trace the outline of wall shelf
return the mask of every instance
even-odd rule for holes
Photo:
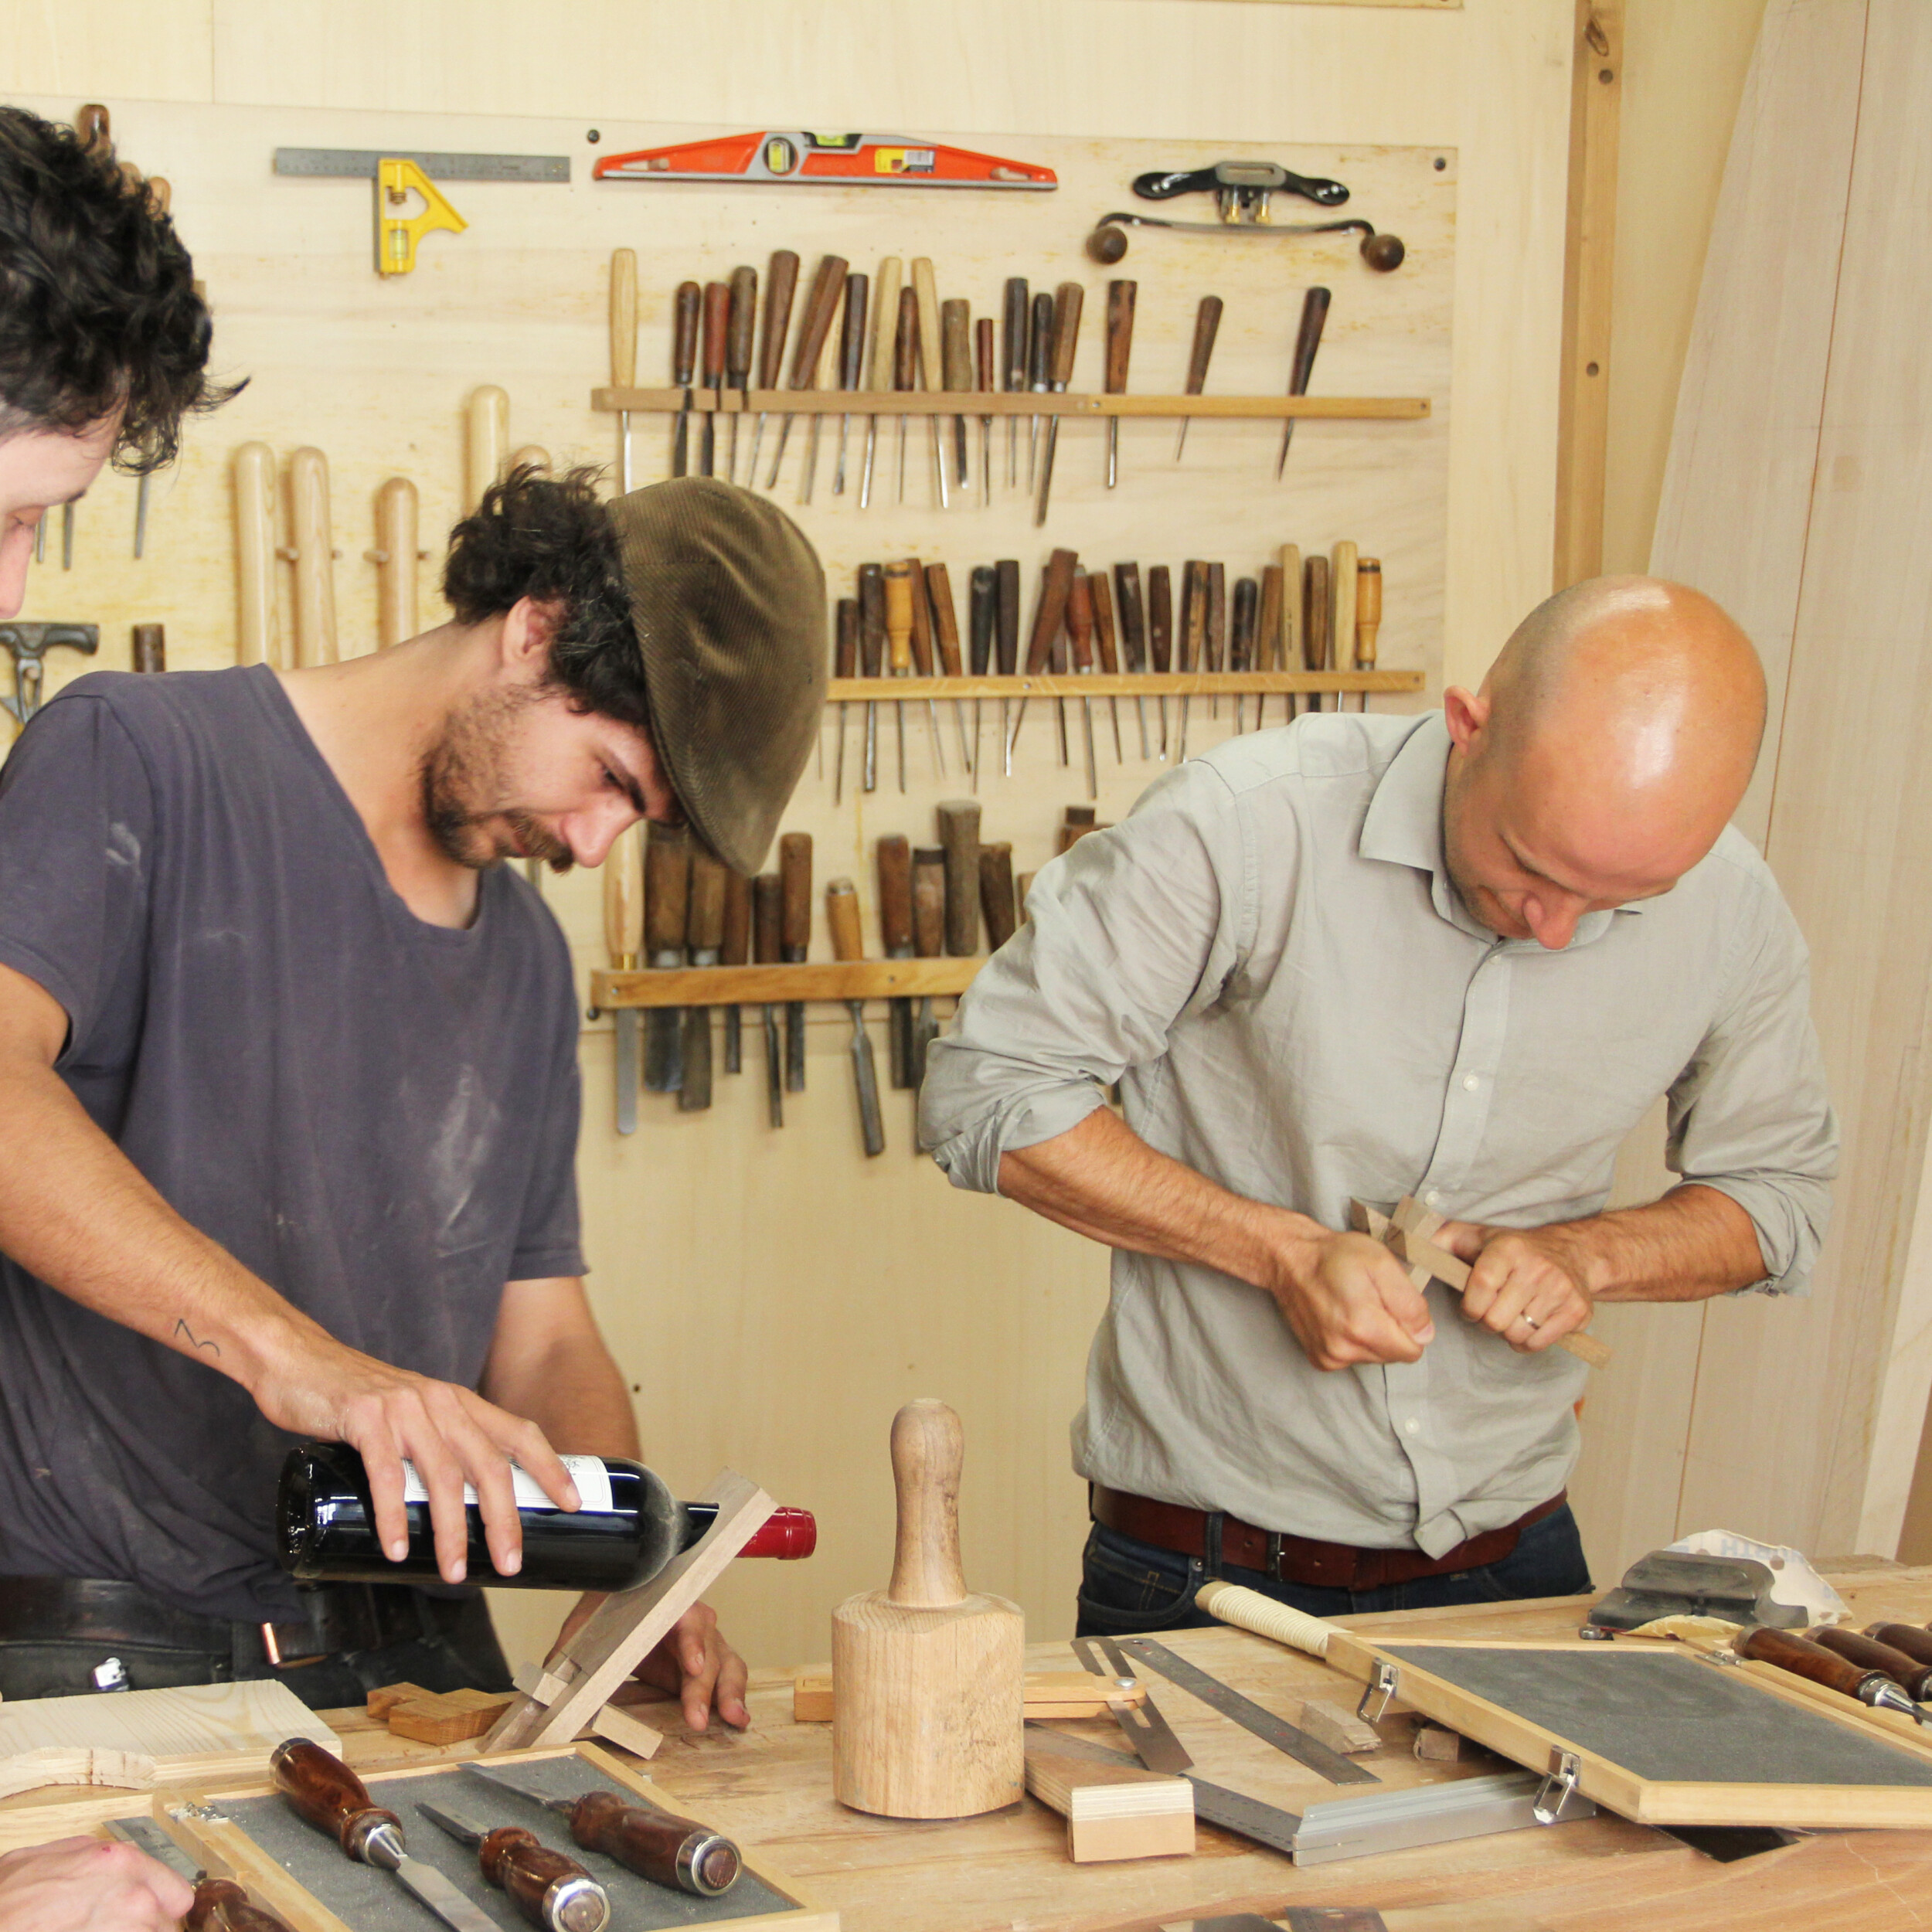
[[[1283,419],[1416,420],[1431,414],[1427,397],[1269,396],[1009,392],[750,391],[744,397],[729,387],[718,395],[701,385],[689,393],[692,413],[1005,417]],[[591,406],[602,413],[676,413],[686,406],[686,392],[677,388],[605,388],[592,391]]]
[[[594,969],[590,982],[590,1011],[593,1015],[614,1009],[876,999],[957,995],[965,990],[985,961],[983,957],[923,958],[649,970]]]

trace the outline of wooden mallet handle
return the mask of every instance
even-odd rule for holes
[[[944,1403],[922,1398],[906,1403],[893,1419],[891,1451],[897,1508],[895,1562],[887,1597],[901,1608],[941,1608],[958,1604],[966,1596],[958,1541],[957,1498],[963,1456],[963,1431],[958,1415]]]

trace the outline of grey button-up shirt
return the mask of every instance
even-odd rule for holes
[[[1440,821],[1449,737],[1441,716],[1321,715],[1232,740],[1157,782],[1121,825],[1085,838],[1036,876],[1021,930],[982,971],[929,1060],[921,1135],[956,1185],[995,1192],[1001,1155],[1064,1133],[1103,1102],[1102,1085],[1121,1081],[1128,1123],[1149,1144],[1235,1192],[1345,1228],[1351,1196],[1387,1204],[1413,1192],[1449,1217],[1528,1226],[1593,1214],[1607,1199],[1617,1148],[1660,1094],[1668,1093],[1671,1167],[1736,1199],[1756,1225],[1770,1291],[1802,1287],[1825,1231],[1838,1141],[1808,1009],[1807,950],[1767,866],[1734,829],[1665,896],[1584,918],[1565,951],[1499,937],[1471,919],[1445,870]],[[1560,1350],[1526,1355],[1456,1314],[1449,1291],[1430,1286],[1436,1336],[1418,1363],[1316,1371],[1265,1292],[1209,1269],[1118,1250],[1073,1437],[1076,1471],[1111,1488],[1236,1515],[1263,1528],[1364,1546],[1417,1546],[1431,1556],[1517,1517],[1563,1487],[1575,1459],[1585,1366]]]

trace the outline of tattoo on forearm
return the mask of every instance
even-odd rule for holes
[[[206,1349],[219,1358],[222,1352],[216,1341],[196,1337],[185,1318],[178,1319],[173,1332],[177,1338],[185,1337],[193,1348],[198,1350]]]

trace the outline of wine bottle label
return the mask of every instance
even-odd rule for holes
[[[613,1509],[613,1493],[609,1471],[602,1459],[597,1457],[564,1455],[560,1458],[577,1486],[583,1510],[607,1513]],[[519,1509],[545,1509],[556,1507],[535,1478],[518,1464],[511,1464],[515,1498]],[[404,1503],[427,1502],[429,1494],[412,1462],[403,1460]],[[475,1505],[479,1500],[474,1485],[464,1484],[465,1503]]]

